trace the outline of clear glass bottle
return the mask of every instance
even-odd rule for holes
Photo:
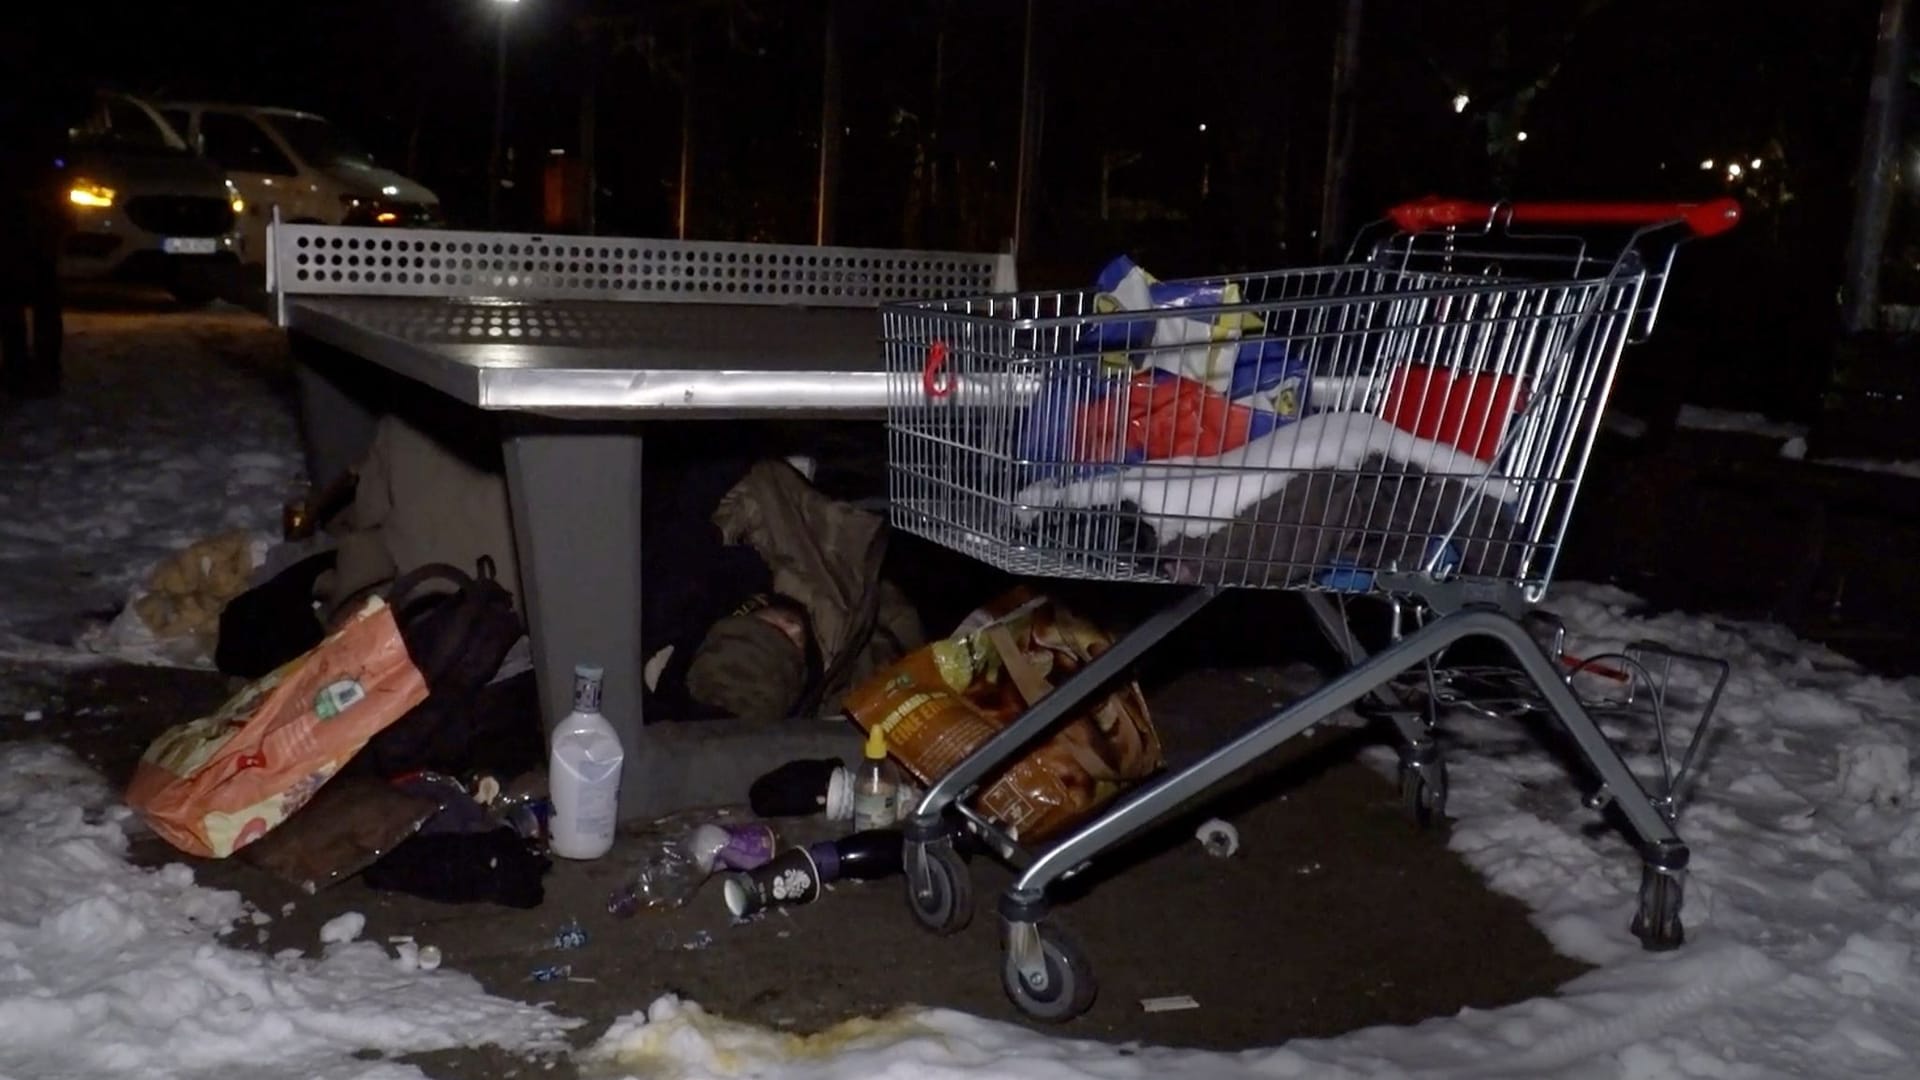
[[[898,817],[897,808],[900,785],[900,772],[888,755],[884,729],[877,725],[869,731],[863,758],[854,777],[853,814],[852,828],[855,832],[888,828],[896,824]]]

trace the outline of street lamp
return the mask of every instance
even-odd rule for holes
[[[506,64],[508,11],[521,0],[491,0],[498,8],[499,18],[497,32],[495,103],[487,180],[488,185],[487,210],[489,227],[498,227],[498,207],[506,93]]]

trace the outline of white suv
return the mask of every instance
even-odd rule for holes
[[[380,166],[344,132],[321,116],[289,109],[197,103],[167,103],[160,108],[169,121],[200,152],[224,169],[247,205],[241,224],[246,261],[264,263],[266,226],[277,207],[284,222],[381,226],[430,226],[442,222],[438,196],[415,181]]]
[[[237,264],[236,220],[243,203],[217,167],[195,156],[152,106],[135,97],[106,91],[95,95],[93,108],[83,123],[69,132],[69,149],[60,163],[71,225],[60,248],[59,273],[66,280],[132,280],[164,285],[183,301],[200,304],[218,293],[220,268]]]

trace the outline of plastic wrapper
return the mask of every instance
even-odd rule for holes
[[[921,648],[866,682],[846,699],[849,716],[864,730],[884,726],[889,752],[922,782],[933,783],[1111,644],[1111,637],[1050,599],[1022,586],[970,615],[950,638]],[[1062,724],[984,786],[975,807],[1020,841],[1041,841],[1079,822],[1162,765],[1161,747],[1138,684],[1129,680],[1083,704]]]
[[[773,854],[776,839],[770,827],[745,828],[753,819],[729,809],[701,808],[674,813],[651,822],[632,837],[621,837],[621,849],[639,852],[623,885],[608,897],[608,912],[624,918],[646,909],[669,910],[685,905],[717,869],[741,869],[756,857],[762,861]],[[738,837],[730,837],[714,827],[740,827]],[[748,837],[756,832],[765,834],[748,841]],[[748,849],[755,849],[757,856],[749,856]]]
[[[1309,405],[1310,364],[1291,354],[1284,339],[1267,337],[1261,317],[1245,312],[1192,315],[1179,312],[1241,304],[1245,300],[1236,282],[1159,282],[1123,255],[1104,268],[1096,283],[1095,314],[1151,310],[1155,317],[1089,323],[1076,342],[1077,360],[1055,365],[1028,412],[1022,451],[1045,474],[1120,466],[1175,457],[1209,457],[1230,451],[1302,416]]]
[[[375,734],[393,724],[427,697],[427,684],[409,656],[390,606],[376,599],[310,651],[247,686],[212,715],[176,726],[159,736],[144,753],[126,793],[127,802],[163,839],[188,854],[223,859],[258,839],[303,807]]]
[[[312,894],[360,872],[412,836],[440,810],[440,801],[419,793],[400,790],[375,778],[354,776],[341,778],[320,791],[302,812],[242,851],[243,859]]]

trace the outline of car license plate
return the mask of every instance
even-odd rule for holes
[[[216,254],[219,244],[217,238],[190,238],[165,238],[162,243],[162,250],[169,254],[204,255]]]

